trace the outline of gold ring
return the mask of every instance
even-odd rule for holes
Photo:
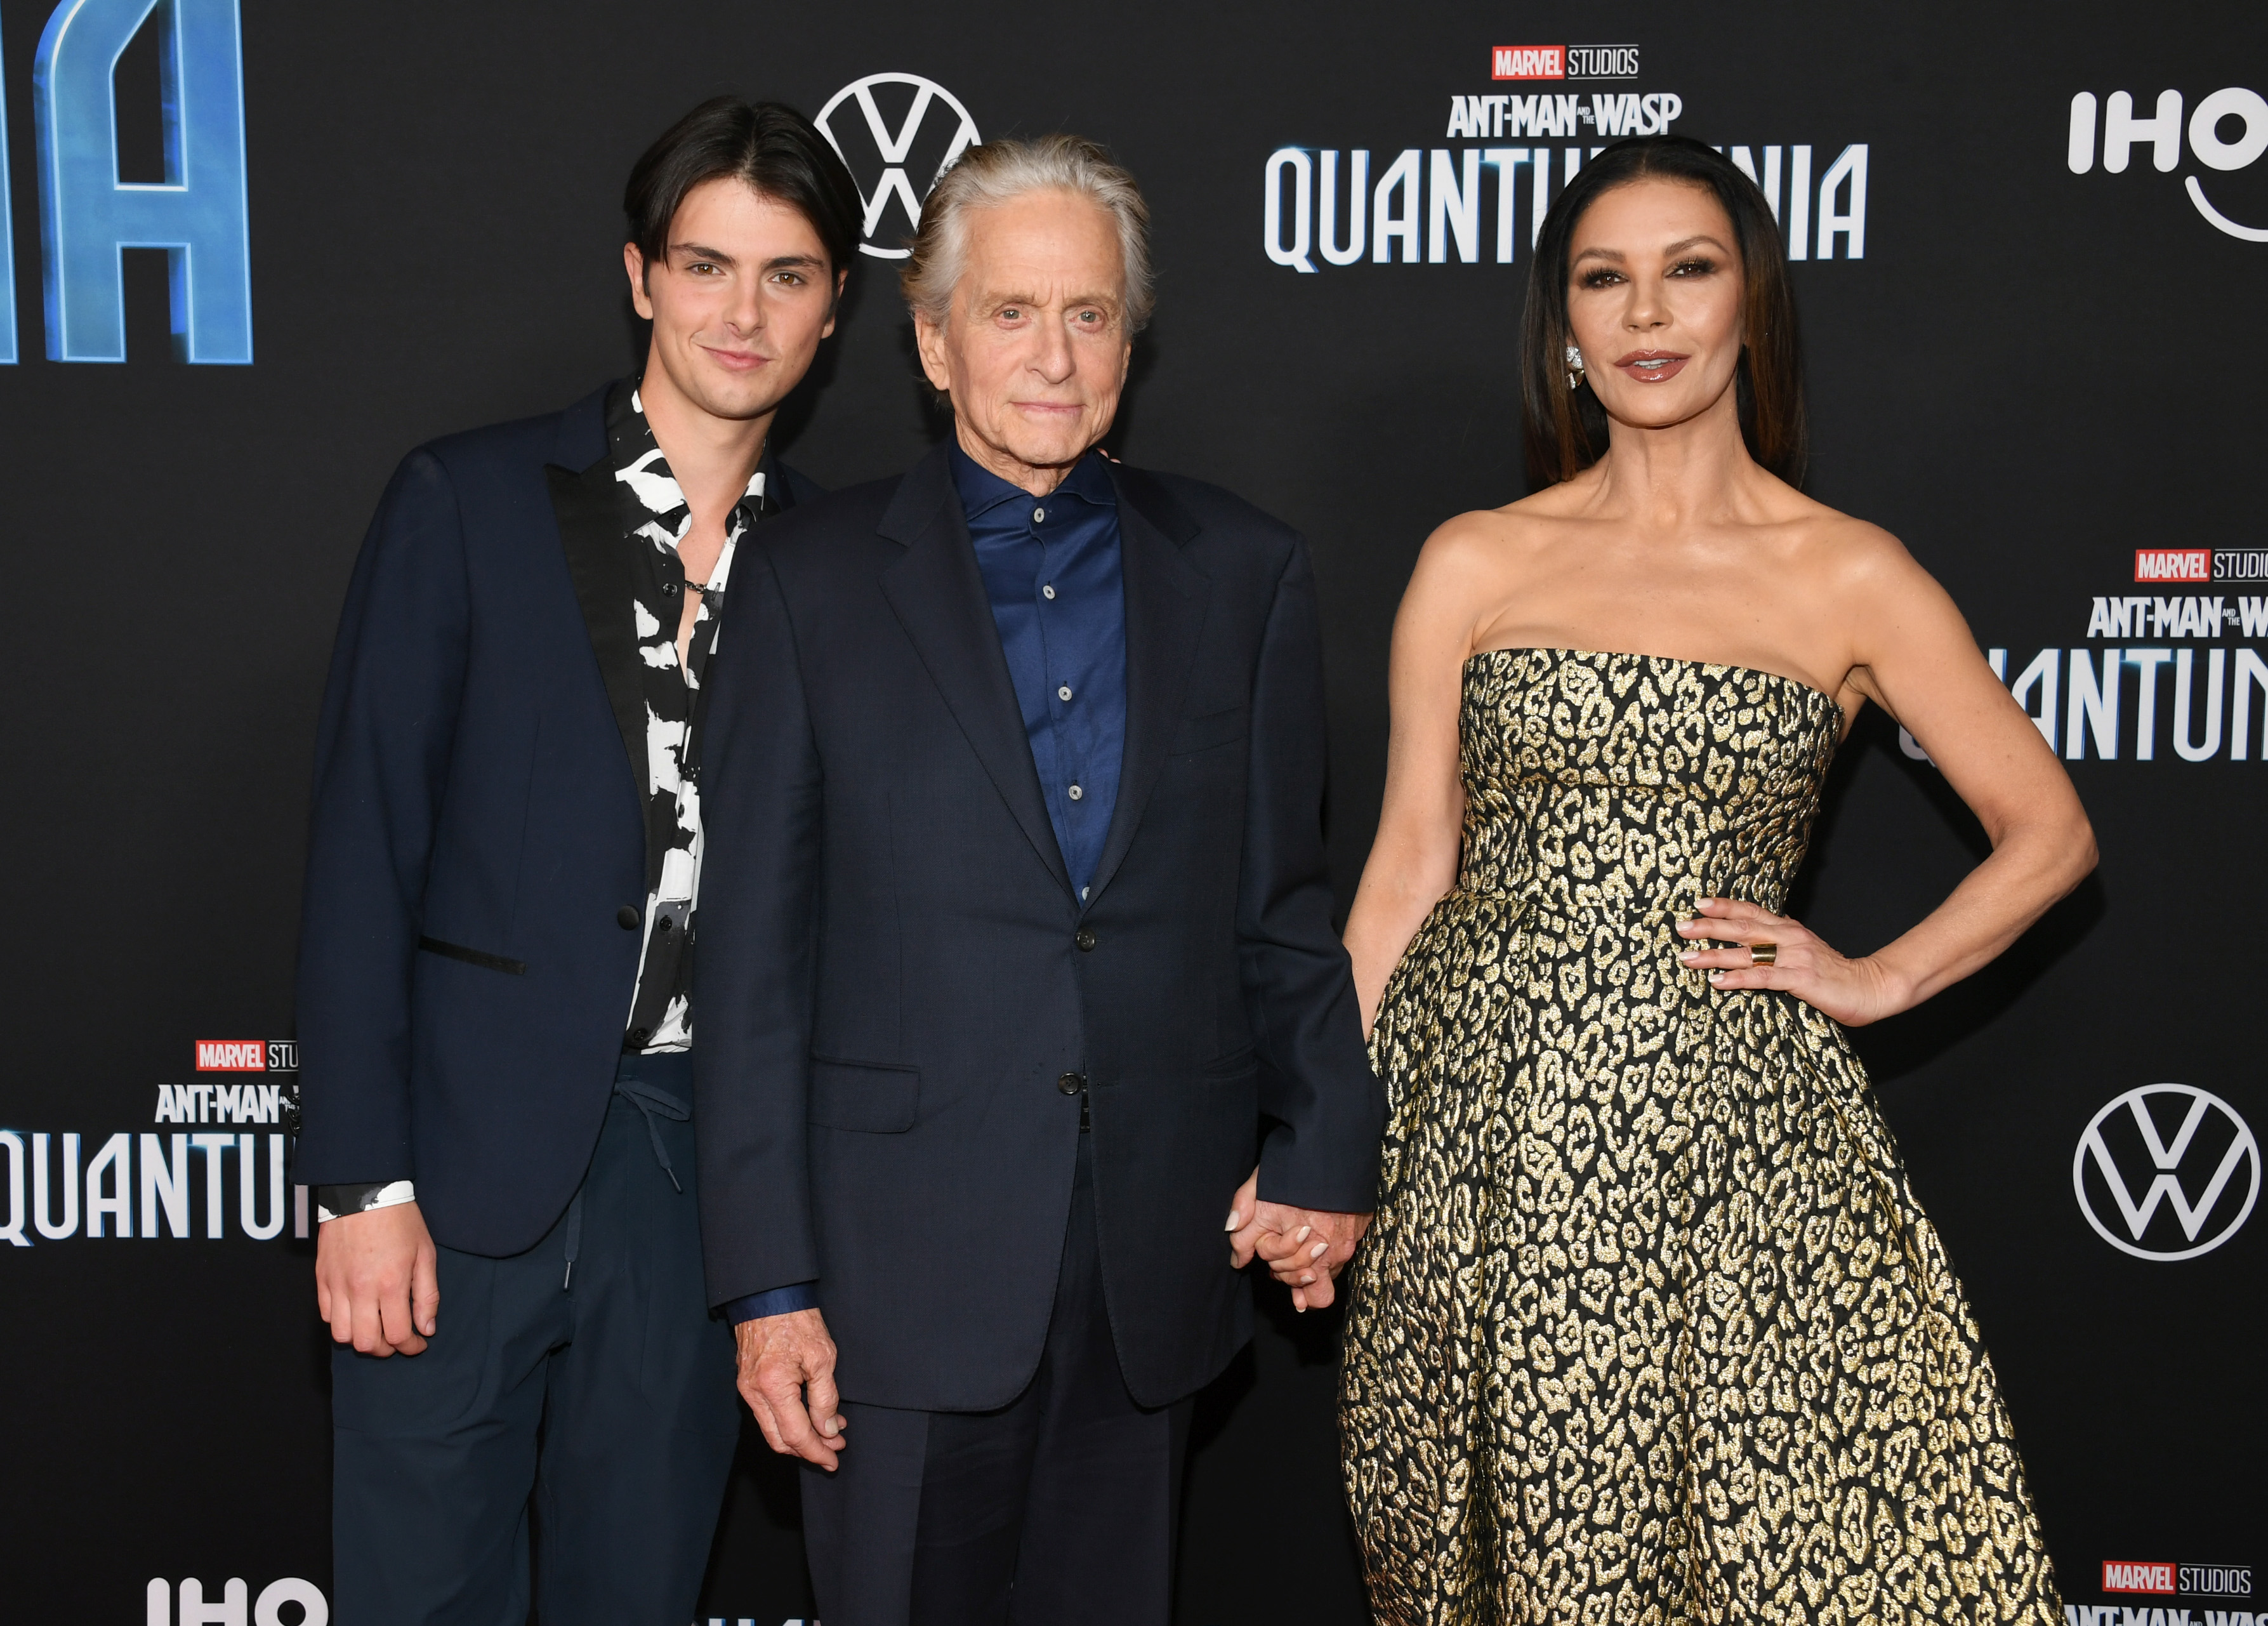
[[[1776,963],[1778,946],[1776,943],[1767,942],[1750,945],[1750,966],[1771,966]]]

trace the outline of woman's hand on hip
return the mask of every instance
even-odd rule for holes
[[[1769,989],[1786,992],[1850,1027],[1867,1025],[1903,1011],[1913,1002],[1876,959],[1845,957],[1799,923],[1747,902],[1721,898],[1704,898],[1695,917],[1676,922],[1676,932],[1691,945],[1679,957],[1683,965],[1705,971],[1712,990]]]

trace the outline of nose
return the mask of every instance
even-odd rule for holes
[[[1660,284],[1640,276],[1629,283],[1631,291],[1624,320],[1625,327],[1634,331],[1652,330],[1667,325],[1671,319]]]
[[[725,313],[725,319],[735,334],[744,336],[761,332],[766,325],[768,312],[762,279],[750,279],[736,285],[733,297]]]
[[[1039,342],[1030,363],[1033,370],[1049,385],[1058,385],[1069,379],[1076,370],[1075,357],[1067,330],[1060,322],[1051,320],[1039,324]]]

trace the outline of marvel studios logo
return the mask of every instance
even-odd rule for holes
[[[1639,47],[1634,45],[1550,45],[1502,46],[1491,48],[1491,72],[1497,81],[1637,78],[1639,73]]]
[[[2102,1590],[2107,1593],[2228,1597],[2249,1597],[2252,1594],[2250,1566],[2117,1561],[2105,1561],[2102,1565]]]
[[[195,1041],[195,1070],[199,1071],[258,1072],[298,1071],[296,1041]]]
[[[2268,549],[2147,548],[2135,550],[2134,580],[2138,583],[2268,580]]]

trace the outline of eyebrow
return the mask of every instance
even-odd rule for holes
[[[1034,294],[1009,293],[986,295],[979,307],[996,310],[1008,306],[1025,305],[1043,305],[1048,302],[1044,297]],[[1120,302],[1117,298],[1106,293],[1095,292],[1074,296],[1064,300],[1066,307],[1093,305],[1116,311]]]
[[[1665,256],[1673,256],[1696,246],[1705,245],[1716,248],[1721,253],[1730,254],[1730,250],[1711,234],[1704,233],[1693,235],[1669,245],[1662,251]],[[1578,261],[1594,258],[1620,262],[1626,257],[1620,250],[1594,246],[1584,249],[1575,256]]]
[[[695,243],[676,243],[669,246],[668,252],[673,257],[681,255],[735,269],[740,263],[734,256],[704,245]],[[788,269],[823,269],[826,262],[822,258],[806,254],[787,254],[772,257],[764,262],[764,269],[770,270]]]

